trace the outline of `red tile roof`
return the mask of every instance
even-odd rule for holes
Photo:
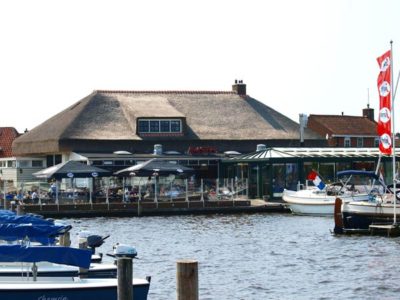
[[[1,147],[0,154],[0,158],[11,157],[13,156],[12,151],[12,144],[15,139],[20,135],[15,128],[11,127],[0,127],[0,149]]]
[[[373,135],[377,135],[377,123],[374,121],[372,121],[366,117],[353,116],[337,115],[313,115],[311,114],[308,119],[309,128],[314,129],[313,127],[318,126],[325,131],[330,134],[343,135],[366,135],[370,136]]]

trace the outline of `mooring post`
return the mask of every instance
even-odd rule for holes
[[[64,234],[60,236],[59,243],[62,246],[69,247],[71,244],[70,236],[70,232],[68,231],[69,232],[65,232]]]
[[[128,257],[118,257],[117,262],[117,269],[118,291],[118,300],[132,300],[133,298],[132,271],[132,258]]]
[[[88,247],[87,239],[81,238],[79,238],[79,249],[87,249]],[[81,278],[85,278],[87,277],[88,269],[83,268],[79,268],[79,277]]]
[[[19,203],[18,205],[17,203],[16,208],[16,213],[19,217],[19,215],[23,215],[24,214]]]
[[[177,279],[177,300],[199,300],[198,285],[198,262],[194,260],[181,260],[177,262],[177,271],[176,275]]]

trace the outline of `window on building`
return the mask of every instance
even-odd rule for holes
[[[114,165],[119,166],[124,166],[125,164],[124,160],[115,160],[114,163]]]
[[[363,138],[362,137],[358,137],[357,140],[357,147],[360,147],[358,148],[363,147]]]
[[[379,138],[375,138],[374,141],[374,145],[375,147],[379,147]]]
[[[181,121],[179,120],[174,120],[176,121],[171,121],[171,132],[180,132],[182,131],[181,126]]]
[[[163,132],[168,132],[172,131],[170,129],[170,121],[160,121],[160,131]]]
[[[147,119],[142,119],[138,121],[138,132],[141,133],[178,133],[182,132],[182,127],[181,120],[167,119],[163,119],[159,120],[153,119],[145,120]]]
[[[150,121],[150,132],[160,132],[160,121],[156,120],[158,121]]]
[[[30,161],[27,160],[23,160],[18,162],[20,168],[26,168],[30,167]]]
[[[7,167],[10,168],[15,168],[16,166],[16,161],[14,160],[8,160],[7,163]]]
[[[139,123],[139,133],[144,133],[149,132],[149,121],[147,120],[140,120]]]
[[[37,167],[42,168],[43,166],[43,161],[41,160],[32,160],[32,167]]]
[[[350,137],[345,137],[344,140],[344,147],[351,147],[351,141]]]
[[[52,167],[50,166],[56,165],[62,162],[62,156],[60,155],[47,155],[46,158],[46,163],[47,167]]]

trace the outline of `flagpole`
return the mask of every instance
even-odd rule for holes
[[[394,108],[393,81],[393,42],[391,39],[390,44],[391,51],[390,54],[390,61],[391,75],[390,73],[391,78],[391,82],[390,86],[391,90],[390,92],[391,98],[391,109],[392,131],[392,145],[393,153],[392,151],[393,171],[393,191],[394,195],[393,208],[393,223],[395,226],[397,222],[396,217],[396,210],[397,194],[396,187],[397,189],[396,170],[396,163],[395,159],[396,155],[395,134]]]

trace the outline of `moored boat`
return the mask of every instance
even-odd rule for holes
[[[393,199],[395,194],[387,193],[379,196],[378,199],[374,199],[369,201],[358,201],[346,202],[341,200],[340,198],[336,200],[335,209],[335,233],[367,231],[372,224],[387,225],[393,224],[394,220],[394,214],[396,214],[396,218],[400,218],[400,209],[399,204],[394,205]]]
[[[359,191],[351,182],[354,176],[360,177],[360,176],[378,181],[378,177],[374,172],[354,170],[347,170],[336,173],[338,177],[346,176],[346,180],[341,182],[324,186],[322,190],[316,187],[296,191],[284,190],[282,198],[288,208],[289,207],[293,214],[303,215],[332,216],[334,213],[335,198],[340,197],[344,202],[369,200],[371,187],[364,187],[362,191]]]
[[[73,299],[117,300],[118,281],[117,278],[84,278],[65,276],[67,277],[38,277],[36,272],[37,262],[44,261],[60,264],[64,264],[82,268],[88,268],[91,262],[91,251],[82,249],[58,246],[29,246],[29,247],[18,245],[0,245],[0,262],[29,262],[34,264],[32,276],[10,277],[0,277],[0,299],[62,299],[75,300]],[[133,299],[138,300],[146,300],[148,294],[150,282],[148,279],[132,279]]]

